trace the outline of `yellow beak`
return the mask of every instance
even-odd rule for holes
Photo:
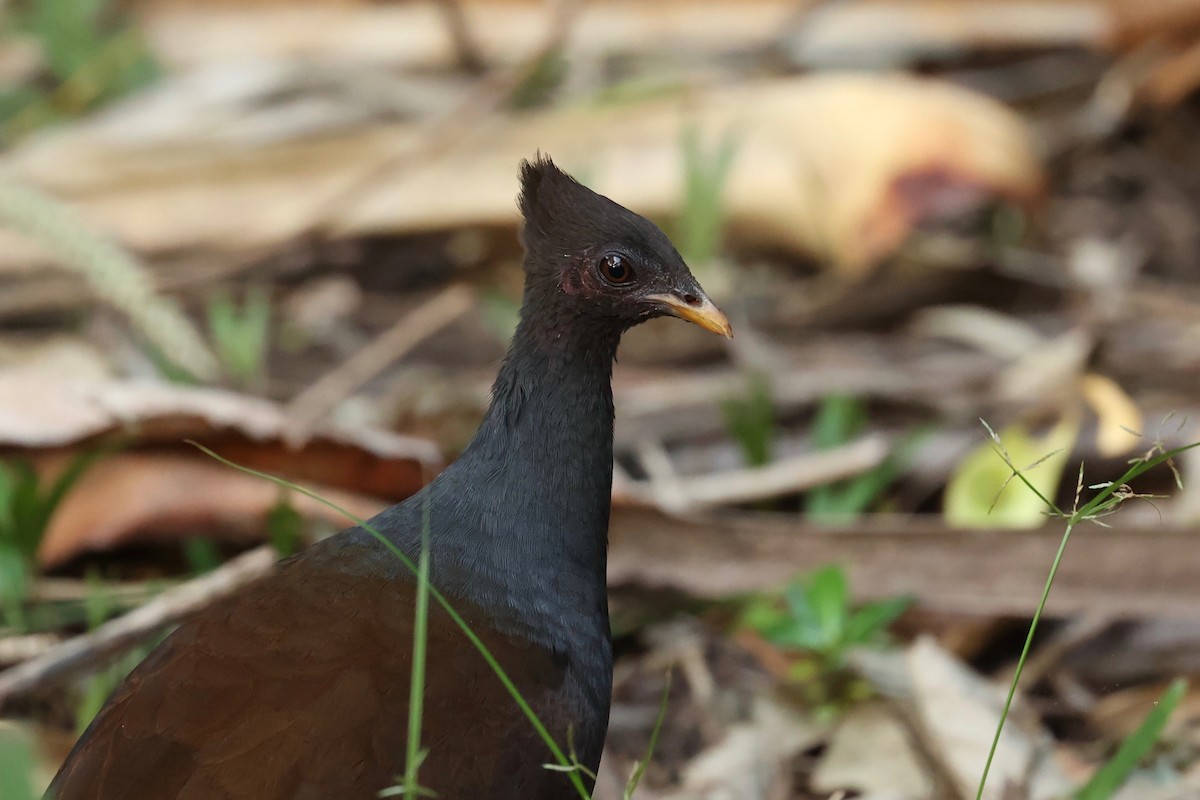
[[[708,297],[701,294],[697,304],[691,304],[672,294],[646,295],[646,300],[659,303],[669,314],[693,323],[707,330],[729,338],[733,338],[733,332],[727,317],[716,307]]]

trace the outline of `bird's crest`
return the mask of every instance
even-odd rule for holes
[[[522,238],[528,249],[547,255],[569,242],[576,245],[602,238],[618,219],[628,213],[618,205],[587,188],[557,167],[549,156],[539,153],[531,160],[522,160],[520,173],[521,187],[518,203],[525,222]]]

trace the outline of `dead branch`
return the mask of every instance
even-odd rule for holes
[[[472,291],[463,285],[452,285],[398,322],[348,360],[340,364],[295,398],[287,408],[290,419],[289,439],[295,444],[306,440],[320,419],[342,401],[429,336],[455,320],[473,306],[474,298]]]
[[[165,592],[136,610],[106,623],[91,632],[66,641],[39,656],[0,673],[0,709],[12,698],[65,680],[90,668],[149,634],[211,604],[215,601],[264,576],[273,568],[277,555],[271,546],[263,546],[234,558],[218,569]]]

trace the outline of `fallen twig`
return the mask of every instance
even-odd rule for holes
[[[968,615],[1022,615],[1041,590],[1044,578],[1029,566],[1052,558],[1060,543],[1062,530],[1051,525],[1035,530],[955,530],[936,517],[865,515],[850,526],[827,527],[813,524],[793,514],[733,512],[674,515],[621,502],[613,507],[609,541],[608,576],[611,590],[632,587],[673,591],[692,598],[718,599],[775,588],[816,565],[834,563],[846,565],[850,581],[862,601],[910,595],[924,607]],[[1057,616],[1083,614],[1192,619],[1200,599],[1200,566],[1195,558],[1195,531],[1188,527],[1143,526],[1127,523],[1119,516],[1111,519],[1112,528],[1086,527],[1075,534],[1087,541],[1063,561],[1047,611]]]
[[[340,364],[295,398],[288,406],[289,424],[288,438],[295,444],[306,440],[319,420],[339,403],[425,339],[466,312],[473,304],[473,293],[464,285],[452,285],[422,306],[406,316],[348,360]]]
[[[93,631],[66,641],[31,660],[0,673],[0,709],[14,697],[64,680],[87,669],[152,632],[181,619],[267,574],[274,565],[277,555],[272,547],[263,546],[234,558],[219,568],[167,591],[130,613],[107,622]]]
[[[777,460],[765,466],[720,472],[696,477],[684,477],[673,474],[668,478],[661,466],[647,470],[662,475],[661,484],[657,476],[650,483],[648,494],[663,509],[680,511],[691,508],[742,503],[777,497],[858,475],[880,465],[888,456],[890,449],[886,436],[870,435],[840,447]],[[635,484],[631,491],[636,497],[641,493]]]
[[[47,633],[34,633],[36,634],[17,635],[0,638],[0,665],[9,665],[22,663],[41,656],[55,647],[62,641],[58,635]]]

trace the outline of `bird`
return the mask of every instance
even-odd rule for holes
[[[605,575],[613,466],[612,369],[621,335],[645,320],[670,315],[731,338],[730,322],[707,296],[666,234],[656,224],[580,184],[541,153],[519,164],[525,278],[520,318],[479,429],[458,457],[419,492],[368,521],[381,535],[415,561],[427,545],[430,582],[478,635],[561,749],[573,754],[576,775],[590,792],[606,736],[612,688],[612,654]],[[62,764],[46,795],[57,800],[367,800],[396,785],[405,772],[417,583],[410,568],[361,525],[322,540],[277,565],[271,574],[181,623],[116,689]],[[555,800],[580,796],[567,771],[546,769],[552,753],[487,662],[443,609],[433,602],[429,609],[418,784],[443,800]]]

